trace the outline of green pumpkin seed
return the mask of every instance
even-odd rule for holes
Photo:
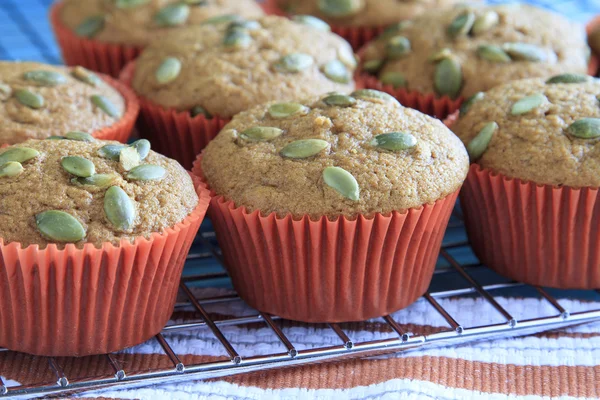
[[[343,196],[351,200],[356,201],[360,200],[360,189],[358,183],[353,175],[344,169],[337,167],[327,167],[323,172],[323,178],[325,183]]]
[[[587,82],[590,78],[586,75],[582,74],[569,73],[565,73],[552,77],[545,82],[548,84],[557,84],[562,83],[566,84],[581,83]]]
[[[30,91],[25,89],[20,89],[15,92],[15,96],[18,102],[27,107],[34,109],[39,109],[43,107],[45,103],[44,97],[41,95]]]
[[[248,20],[239,19],[230,23],[228,27],[228,31],[239,31],[243,32],[256,30],[261,28],[261,24],[258,21]]]
[[[370,89],[363,89],[355,91],[351,95],[351,96],[358,99],[367,100],[372,100],[374,99],[392,103],[400,104],[400,102],[394,97],[387,93],[376,90]]]
[[[14,147],[9,149],[0,155],[0,165],[10,162],[15,162],[24,163],[37,157],[40,153],[36,150],[31,148],[23,147]]]
[[[380,70],[384,63],[384,61],[379,59],[375,59],[373,60],[369,60],[364,62],[363,65],[363,70],[369,73],[376,73]]]
[[[86,178],[90,177],[95,174],[95,166],[91,161],[81,157],[75,156],[69,156],[62,158],[61,163],[63,169],[69,173],[78,177]]]
[[[140,155],[136,148],[132,147],[127,147],[122,149],[119,155],[119,162],[121,166],[125,171],[129,171],[135,167],[140,165],[141,159]]]
[[[474,24],[475,20],[475,14],[471,11],[465,11],[457,16],[449,26],[447,30],[448,33],[451,37],[455,38],[459,36],[464,36],[468,34],[471,30]]]
[[[75,178],[71,179],[71,183],[78,186],[94,186],[100,188],[106,188],[112,186],[119,177],[119,175],[113,174],[95,174],[90,177],[84,178]]]
[[[241,133],[241,137],[244,139],[254,141],[267,141],[275,139],[283,134],[283,130],[275,127],[254,127],[246,130]]]
[[[117,186],[112,186],[106,191],[104,199],[104,209],[106,217],[109,221],[116,229],[124,231],[131,229],[133,227],[135,219],[135,205],[131,199],[124,190]]]
[[[404,132],[390,132],[392,133],[381,134],[374,137],[370,144],[375,147],[397,152],[406,150],[415,147],[417,143],[417,140],[412,134]]]
[[[24,169],[21,163],[17,162],[9,162],[0,166],[0,178],[10,177],[14,177],[20,175],[24,170]]]
[[[6,100],[10,98],[12,94],[12,88],[7,84],[0,82],[0,101],[2,101]]]
[[[224,14],[226,15],[221,15],[209,18],[203,21],[202,21],[201,25],[214,25],[226,23],[231,23],[233,22],[242,20],[243,18],[238,15],[232,14]]]
[[[465,115],[470,109],[472,105],[481,100],[486,96],[483,92],[479,92],[470,97],[461,105],[460,110],[460,115],[461,117]]]
[[[176,26],[184,24],[187,20],[189,16],[190,12],[190,7],[185,4],[172,4],[162,8],[154,15],[154,20],[156,24],[162,27],[169,27]]]
[[[403,36],[395,36],[390,38],[386,46],[386,53],[389,59],[397,59],[401,58],[411,52],[411,43],[409,39]]]
[[[600,118],[585,118],[576,121],[569,126],[568,129],[569,132],[572,136],[583,139],[594,139],[600,137]]]
[[[120,117],[120,114],[116,106],[107,98],[103,96],[99,95],[92,95],[91,98],[91,102],[105,113],[110,116],[114,118]]]
[[[81,24],[76,27],[75,32],[78,36],[88,38],[92,38],[98,34],[104,28],[105,18],[103,15],[95,15],[97,16],[92,16],[84,20]]]
[[[309,55],[302,53],[293,53],[282,57],[274,66],[275,70],[279,72],[288,73],[298,73],[304,70],[309,68],[313,65],[314,61],[313,57]]]
[[[68,139],[64,136],[60,136],[54,135],[52,136],[48,136],[50,137],[45,138],[45,140],[64,140]]]
[[[204,6],[208,5],[208,4],[207,0],[182,0],[182,3],[187,4],[193,6]]]
[[[396,88],[405,87],[407,86],[407,82],[405,78],[402,73],[396,72],[386,72],[380,76],[380,80],[382,84],[386,85],[390,85]]]
[[[297,103],[293,103],[278,103],[274,104],[269,107],[268,112],[271,117],[276,119],[280,119],[287,118],[291,116],[300,114],[305,116],[310,110],[309,108],[301,104]]]
[[[69,132],[65,135],[65,139],[76,141],[89,142],[93,142],[96,140],[93,136],[88,133],[84,132],[72,131],[74,132]]]
[[[75,66],[71,72],[72,76],[80,81],[92,86],[97,87],[101,85],[103,81],[97,75],[90,71],[80,66]]]
[[[136,141],[131,144],[131,147],[134,147],[138,152],[140,156],[140,159],[143,160],[147,157],[151,149],[151,144],[148,140],[144,139],[141,139]]]
[[[145,4],[149,2],[151,0],[115,0],[115,5],[117,8],[124,9],[134,8]]]
[[[325,97],[323,100],[324,103],[331,106],[344,107],[350,107],[356,103],[356,99],[350,96],[341,94],[335,94]]]
[[[443,48],[442,50],[438,51],[430,56],[428,59],[428,61],[436,63],[446,58],[448,58],[452,57],[452,53],[451,49],[447,48]]]
[[[238,30],[233,30],[227,32],[223,42],[224,47],[231,49],[240,49],[247,48],[251,45],[253,41],[252,37],[248,34],[242,31]]]
[[[287,145],[280,151],[280,155],[284,157],[296,159],[302,159],[314,156],[326,149],[330,145],[327,141],[319,139],[304,139],[302,140],[295,141]]]
[[[126,177],[128,180],[141,181],[159,180],[163,179],[167,172],[166,169],[161,166],[149,164],[143,164],[145,165],[140,165],[134,168],[128,173]]]
[[[329,24],[322,20],[313,16],[307,15],[296,15],[292,17],[292,21],[306,25],[319,30],[326,31],[331,31],[331,28]]]
[[[54,210],[38,213],[35,218],[38,231],[47,239],[52,241],[66,243],[75,243],[84,239],[86,235],[86,231],[80,222],[73,216],[65,212]]]
[[[399,33],[405,30],[405,29],[413,24],[413,22],[409,20],[405,20],[391,25],[384,29],[383,33],[376,39],[379,41],[387,40],[389,38],[395,36]]]
[[[207,119],[212,119],[213,116],[204,108],[200,106],[196,106],[189,111],[192,118],[193,118],[199,115],[205,115],[203,116]]]
[[[436,93],[442,96],[446,95],[455,100],[459,95],[463,84],[462,69],[460,63],[456,60],[452,58],[447,58],[443,60],[436,66],[434,82]]]
[[[480,45],[477,50],[477,53],[480,58],[491,62],[498,63],[507,63],[512,61],[511,57],[500,47],[495,45]]]
[[[23,74],[23,79],[34,82],[34,83],[46,86],[56,86],[67,82],[67,78],[63,75],[57,72],[44,70],[36,70],[34,71],[28,71]]]
[[[492,10],[490,10],[485,12],[480,16],[475,19],[473,26],[471,31],[473,35],[479,35],[484,33],[488,31],[499,24],[500,19],[498,13]]]
[[[180,74],[182,65],[181,61],[176,58],[172,57],[167,57],[160,65],[156,70],[155,75],[156,81],[160,84],[166,84],[171,82],[175,80]]]
[[[480,132],[471,141],[467,146],[467,150],[469,155],[472,162],[479,160],[483,155],[487,149],[491,141],[494,134],[499,127],[496,122],[491,122],[486,124]]]
[[[358,64],[358,55],[357,57],[349,46],[343,46],[338,49],[337,53],[339,60],[347,67],[351,69],[355,69]]]
[[[503,43],[502,49],[514,60],[521,61],[525,61],[542,62],[548,59],[546,52],[541,48],[532,44],[524,43]]]
[[[514,104],[511,110],[511,115],[522,115],[530,112],[539,107],[543,104],[548,101],[547,97],[541,93],[537,93],[523,98],[516,102]]]
[[[352,79],[352,74],[340,60],[334,60],[327,63],[323,68],[323,72],[326,77],[330,80],[334,82],[344,84],[349,83]]]
[[[356,14],[363,9],[365,5],[364,0],[318,0],[318,7],[321,12],[327,16],[337,18],[348,17]]]
[[[114,161],[119,161],[120,157],[121,151],[127,147],[126,145],[116,144],[110,144],[102,147],[98,150],[97,154],[101,157]]]

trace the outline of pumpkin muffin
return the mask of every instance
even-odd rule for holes
[[[463,105],[462,116],[452,127],[466,145],[472,161],[478,163],[473,166],[461,197],[469,235],[476,253],[482,261],[502,274],[514,279],[537,285],[564,288],[600,288],[600,274],[598,267],[600,238],[597,228],[600,216],[600,201],[598,195],[600,184],[600,109],[597,102],[600,91],[600,81],[582,74],[563,74],[547,79],[530,79],[511,82],[476,96]]]
[[[532,77],[546,78],[561,73],[586,73],[588,68],[589,51],[583,26],[565,19],[560,15],[531,6],[519,4],[496,6],[461,6],[446,10],[435,10],[427,12],[411,21],[398,24],[389,28],[385,33],[366,47],[361,54],[363,58],[362,70],[376,76],[381,84],[426,94],[431,93],[452,98],[465,98],[511,80]]]
[[[30,62],[0,62],[0,125],[0,143],[14,144],[30,139],[40,139],[70,131],[84,131],[95,132],[114,125],[122,118],[126,110],[126,102],[121,94],[98,76],[80,67],[72,68],[58,67]]]
[[[388,94],[371,90],[359,90],[350,95],[332,94],[316,99],[287,103],[268,103],[238,114],[208,146],[193,170],[204,177],[217,196],[213,202],[213,221],[235,286],[246,301],[259,310],[302,321],[323,322],[358,320],[380,316],[406,306],[416,300],[427,288],[433,273],[441,240],[458,192],[468,171],[468,157],[464,146],[442,123],[415,110],[403,107]],[[412,227],[403,231],[400,226]],[[259,243],[269,243],[268,248]]]

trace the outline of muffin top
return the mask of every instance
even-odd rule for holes
[[[424,93],[435,93],[456,98],[460,96],[467,97],[511,80],[538,77],[545,78],[565,72],[586,73],[589,53],[583,26],[569,21],[557,14],[527,5],[512,4],[499,6],[458,6],[451,9],[430,11],[413,20],[392,26],[379,38],[365,47],[363,69],[369,73],[376,74],[383,83]]]
[[[387,0],[278,0],[281,7],[291,14],[303,14],[314,15],[336,26],[363,27],[371,27],[384,26],[415,17],[427,10],[447,7],[465,1],[461,0],[413,0],[409,1]]]
[[[133,240],[137,237],[150,237],[153,232],[160,232],[179,223],[197,207],[198,198],[189,174],[175,161],[151,151],[149,141],[141,140],[128,147],[117,142],[95,140],[89,135],[80,133],[69,135],[67,139],[45,140],[30,140],[20,144],[0,149],[0,237],[5,243],[18,242],[24,247],[37,243],[42,248],[51,243],[55,243],[62,249],[66,243],[74,243],[81,249],[85,243],[93,243],[97,248],[106,243],[119,244],[121,239]]]
[[[511,177],[542,184],[578,187],[600,187],[600,80],[581,75],[566,74],[554,77],[547,81],[538,78],[511,82],[497,87],[468,101],[463,107],[462,116],[452,128],[467,146],[471,159],[482,166]]]
[[[141,95],[157,104],[182,111],[201,107],[210,115],[230,117],[255,105],[271,101],[310,97],[331,91],[350,92],[354,87],[352,76],[357,63],[350,45],[338,36],[328,31],[328,26],[316,24],[314,19],[293,21],[281,17],[269,16],[255,21],[241,20],[224,20],[220,23],[193,26],[173,32],[152,43],[136,61],[133,87]]]
[[[112,125],[119,120],[125,109],[125,102],[119,92],[107,84],[95,74],[81,67],[69,68],[52,66],[29,62],[0,62],[0,144],[15,144],[32,138],[40,139],[70,131],[86,131],[93,132]]]
[[[262,8],[253,0],[92,0],[63,0],[64,4],[61,10],[61,17],[64,24],[80,36],[86,37],[105,42],[139,46],[145,46],[153,40],[176,28],[186,25],[198,24],[208,19],[220,16],[235,14],[250,18],[256,18],[264,15]]]
[[[255,107],[236,116],[208,146],[202,159],[203,174],[214,191],[250,211],[260,210],[263,216],[275,212],[280,217],[291,213],[295,218],[308,215],[312,218],[365,215],[401,211],[437,201],[458,190],[466,176],[469,164],[466,150],[458,138],[439,121],[412,109],[402,107],[392,96],[372,90],[359,90],[350,96],[337,94],[298,103],[272,103]]]

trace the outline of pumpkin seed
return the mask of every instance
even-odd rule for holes
[[[460,110],[460,115],[461,117],[465,115],[470,109],[472,105],[481,100],[486,96],[483,92],[479,92],[470,97],[461,105]]]
[[[78,36],[89,38],[93,38],[95,36],[104,28],[105,18],[103,15],[95,15],[97,16],[92,16],[84,20],[81,24],[76,27],[75,32]]]
[[[97,75],[90,71],[80,66],[75,66],[71,72],[72,76],[79,80],[92,86],[97,87],[101,85],[103,81]]]
[[[370,144],[375,147],[397,152],[409,149],[415,147],[417,143],[417,140],[412,134],[404,132],[392,132],[378,135],[374,137]]]
[[[201,25],[214,25],[226,23],[229,23],[241,20],[243,19],[239,15],[231,14],[224,14],[226,15],[221,15],[209,18],[201,22]]]
[[[323,172],[323,178],[325,183],[343,196],[351,200],[356,201],[360,200],[360,189],[358,183],[353,175],[347,171],[339,167],[327,167]]]
[[[155,78],[159,84],[166,84],[171,82],[176,79],[179,75],[181,70],[182,65],[181,61],[176,58],[172,57],[166,57],[163,61],[158,68],[155,73]]]
[[[9,162],[15,162],[24,163],[37,157],[40,153],[36,150],[31,148],[23,147],[14,147],[9,149],[0,155],[0,166]]]
[[[12,161],[14,162],[9,162],[4,164],[0,166],[0,178],[9,177],[14,177],[20,175],[24,170],[24,169],[21,163]]]
[[[442,50],[438,51],[430,56],[427,61],[434,62],[438,62],[446,58],[450,58],[452,56],[452,52],[451,49],[447,48],[443,48]]]
[[[280,155],[284,157],[296,159],[301,159],[311,157],[317,154],[326,149],[330,145],[327,141],[319,139],[304,139],[295,141],[287,145],[280,151]]]
[[[7,84],[0,82],[0,101],[2,101],[6,100],[11,97],[12,93],[12,88]]]
[[[310,110],[309,108],[301,104],[297,103],[293,103],[277,103],[270,106],[268,110],[269,115],[273,118],[277,119],[281,119],[289,117],[293,115],[299,114],[303,115],[307,114]]]
[[[151,144],[148,140],[144,139],[141,139],[136,141],[131,144],[131,147],[134,147],[138,152],[140,156],[140,159],[143,160],[147,157],[151,149]]]
[[[95,166],[91,161],[81,157],[75,156],[69,156],[62,158],[61,163],[63,169],[69,173],[78,177],[86,178],[90,177],[95,174]]]
[[[352,74],[340,60],[334,60],[327,63],[323,68],[323,72],[326,77],[332,81],[338,83],[344,84],[349,83],[352,79]]]
[[[293,53],[282,57],[274,66],[275,70],[279,72],[288,73],[297,73],[309,68],[313,65],[314,61],[313,57],[309,55],[302,53]]]
[[[567,84],[578,83],[583,83],[588,81],[588,76],[583,74],[565,73],[552,77],[545,82],[548,84],[554,84],[563,83]]]
[[[527,61],[542,62],[548,59],[546,52],[541,48],[535,45],[526,43],[504,43],[502,48],[513,60],[522,61]]]
[[[210,119],[213,117],[206,109],[200,106],[196,106],[189,111],[192,118],[193,118],[199,115],[204,115],[205,118]]]
[[[400,104],[400,102],[394,97],[387,93],[376,90],[370,89],[363,89],[355,91],[350,95],[353,97],[359,99],[366,100],[370,100],[375,99],[393,103]]]
[[[322,20],[313,16],[307,15],[296,15],[292,17],[292,20],[298,23],[304,24],[319,30],[326,31],[331,31],[331,28],[329,24]]]
[[[523,98],[516,102],[514,104],[511,110],[511,115],[522,115],[530,112],[535,109],[539,107],[543,104],[548,101],[547,97],[541,93],[537,93]]]
[[[491,141],[494,134],[499,127],[496,122],[491,122],[486,124],[483,128],[470,142],[467,146],[467,150],[469,155],[472,162],[474,162],[480,159],[487,149]]]
[[[337,53],[339,60],[347,67],[351,69],[355,69],[358,64],[358,55],[357,57],[349,46],[343,46],[338,49]]]
[[[147,3],[151,0],[115,0],[115,6],[118,8],[123,9],[134,8]]]
[[[380,70],[384,63],[384,61],[380,59],[375,59],[373,60],[369,60],[364,62],[363,66],[363,70],[369,73],[375,73]]]
[[[480,58],[491,62],[500,63],[506,63],[512,61],[511,57],[500,47],[495,45],[489,45],[480,45],[477,50],[477,53]]]
[[[404,30],[411,25],[412,25],[412,21],[408,20],[405,20],[391,25],[384,29],[384,30],[381,35],[377,38],[378,41],[387,40],[387,39],[396,35]]]
[[[121,166],[125,171],[129,171],[140,164],[141,158],[139,153],[136,148],[132,147],[126,147],[121,150],[119,157],[119,162]]]
[[[126,177],[128,180],[141,181],[159,180],[163,178],[167,173],[166,169],[161,166],[149,164],[144,164],[138,166],[134,168],[128,173]]]
[[[409,39],[403,36],[395,36],[390,38],[386,46],[386,53],[389,59],[397,59],[401,58],[407,54],[411,52],[411,43]]]
[[[164,7],[157,12],[154,17],[154,20],[157,25],[164,27],[170,27],[184,24],[187,20],[189,16],[190,12],[190,7],[185,4],[172,4]]]
[[[452,58],[445,58],[436,67],[434,81],[435,90],[440,96],[447,95],[451,98],[454,99],[459,96],[463,83],[462,70],[460,63],[456,60]]]
[[[261,24],[258,21],[250,20],[239,19],[230,23],[228,27],[228,31],[244,31],[242,32],[256,30],[261,28]]]
[[[86,232],[81,223],[74,216],[62,211],[52,210],[38,214],[35,216],[37,228],[41,235],[47,239],[58,242],[71,243],[79,242],[85,238]]]
[[[50,86],[55,86],[66,83],[67,81],[66,77],[58,72],[43,70],[36,70],[34,71],[28,71],[23,74],[23,79],[34,82],[41,85]]]
[[[93,136],[88,133],[83,132],[73,131],[74,132],[69,132],[65,135],[65,139],[76,141],[89,142],[93,142],[96,140]]]
[[[232,49],[240,49],[249,47],[253,41],[252,37],[248,34],[243,31],[237,30],[233,30],[227,32],[223,42],[224,47]]]
[[[405,87],[407,86],[407,82],[405,78],[401,73],[397,72],[386,72],[380,76],[380,81],[385,85],[390,85],[394,87],[394,88]]]
[[[447,30],[448,34],[452,37],[455,38],[459,36],[464,36],[468,34],[471,30],[474,24],[475,20],[475,15],[471,10],[467,10],[457,16],[449,26]]]
[[[129,230],[134,224],[136,211],[134,203],[124,190],[117,186],[112,186],[106,191],[104,199],[104,208],[105,214],[110,223],[117,229],[124,231]]]
[[[494,27],[499,24],[500,19],[498,13],[492,10],[489,10],[475,19],[473,26],[471,31],[473,35],[479,35],[484,33],[488,31]]]
[[[182,0],[182,3],[187,4],[193,6],[204,6],[208,5],[208,4],[207,0]]]
[[[121,151],[127,147],[126,145],[118,144],[109,144],[100,148],[97,153],[99,156],[113,161],[120,161],[120,155]]]
[[[283,134],[283,130],[275,127],[254,127],[246,130],[241,133],[241,136],[243,139],[255,141],[267,141],[275,139]]]
[[[576,121],[569,126],[568,129],[569,132],[572,136],[583,139],[592,139],[600,137],[600,118],[585,118]]]
[[[366,6],[364,0],[318,0],[318,7],[321,12],[327,16],[337,18],[348,17],[356,14]]]
[[[91,98],[91,102],[100,109],[108,115],[114,118],[120,117],[120,114],[116,106],[107,98],[103,96],[99,95],[92,95]]]
[[[18,101],[23,105],[33,109],[39,109],[43,107],[45,103],[44,97],[41,95],[30,91],[26,89],[20,89],[15,92],[15,96]]]
[[[71,183],[78,186],[94,186],[100,188],[106,188],[112,185],[119,177],[119,175],[113,174],[95,174],[90,177],[84,178],[75,178],[71,179]]]
[[[350,96],[341,94],[335,94],[325,97],[323,100],[324,103],[331,106],[346,107],[350,107],[356,103],[356,99]]]
[[[68,139],[64,136],[60,136],[55,135],[51,136],[50,136],[45,139],[46,140],[64,140]]]

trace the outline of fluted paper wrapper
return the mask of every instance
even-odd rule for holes
[[[308,322],[336,322],[359,321],[386,315],[408,306],[426,292],[432,279],[441,244],[458,192],[432,204],[388,215],[376,214],[372,217],[358,216],[354,221],[341,216],[334,222],[324,217],[315,222],[306,216],[298,220],[291,217],[263,216],[257,211],[249,212],[220,196],[213,196],[210,214],[224,258],[226,267],[239,294],[248,304],[260,311],[294,320]],[[195,163],[193,172],[202,178],[201,161],[200,157]]]
[[[182,222],[160,234],[154,233],[150,239],[139,238],[133,243],[123,240],[118,247],[108,243],[99,248],[87,243],[82,250],[69,243],[62,251],[53,244],[42,250],[36,244],[23,249],[19,243],[5,244],[0,237],[0,339],[0,346],[16,351],[45,356],[80,356],[109,353],[144,342],[160,332],[171,316],[174,306],[184,262],[210,202],[210,193],[198,178],[194,178],[200,200],[196,209]]]

